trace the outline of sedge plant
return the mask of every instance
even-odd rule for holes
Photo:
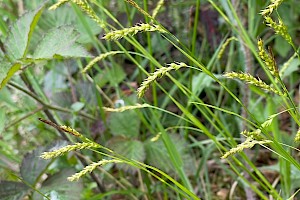
[[[293,97],[293,93],[288,88],[284,79],[284,74],[293,60],[300,59],[296,45],[287,27],[277,11],[285,1],[273,0],[258,14],[255,9],[259,6],[253,1],[249,1],[249,19],[263,19],[265,24],[272,29],[275,37],[281,37],[295,52],[280,69],[272,49],[267,49],[264,44],[268,38],[259,39],[258,33],[259,20],[249,20],[247,31],[232,1],[208,1],[210,7],[215,10],[231,30],[224,39],[220,41],[207,60],[202,59],[201,54],[206,47],[204,39],[201,47],[197,46],[197,29],[199,25],[200,1],[196,1],[195,20],[190,32],[191,37],[186,41],[172,31],[159,20],[167,7],[166,1],[159,0],[153,9],[148,8],[148,0],[138,1],[131,0],[117,1],[127,12],[128,26],[124,26],[114,14],[108,9],[106,4],[95,0],[58,0],[49,10],[55,10],[70,5],[81,21],[95,46],[98,55],[91,59],[86,53],[87,60],[83,62],[79,61],[81,75],[96,88],[98,107],[102,119],[106,122],[108,116],[118,116],[111,113],[126,113],[123,117],[132,116],[138,117],[142,123],[145,134],[140,138],[130,135],[125,137],[133,144],[133,155],[138,154],[146,145],[166,150],[146,165],[145,156],[124,155],[122,151],[118,151],[109,143],[103,144],[90,138],[82,131],[78,131],[68,126],[58,125],[54,122],[59,116],[52,116],[49,110],[70,113],[75,112],[59,107],[50,105],[39,84],[32,76],[30,71],[21,75],[22,80],[38,92],[29,92],[12,81],[8,82],[12,75],[22,67],[24,62],[31,63],[24,66],[24,70],[32,65],[30,57],[23,58],[26,54],[22,55],[22,62],[15,62],[13,73],[9,73],[1,83],[1,87],[6,84],[27,94],[45,107],[41,108],[50,120],[39,119],[43,122],[57,129],[71,144],[42,153],[40,157],[46,160],[50,160],[74,151],[87,150],[98,156],[84,163],[82,169],[66,178],[68,181],[75,182],[90,174],[101,189],[101,184],[97,181],[97,170],[107,174],[106,167],[127,165],[137,170],[142,195],[130,194],[130,198],[137,199],[142,196],[146,199],[160,198],[169,199],[214,199],[213,189],[218,177],[212,180],[211,168],[218,169],[219,177],[226,175],[233,183],[230,187],[224,182],[227,197],[233,199],[237,197],[235,191],[246,191],[240,196],[247,198],[253,195],[260,199],[291,199],[297,195],[297,185],[293,184],[292,173],[300,171],[300,165],[295,153],[297,144],[300,140],[300,128],[292,129],[293,141],[288,142],[283,138],[278,119],[282,114],[288,114],[296,128],[300,126],[299,112]],[[129,86],[132,92],[139,98],[138,102],[124,101],[118,83],[110,83],[116,92],[117,102],[104,92],[93,75],[95,71],[100,72],[98,63],[117,65],[116,56],[122,56],[137,67],[131,78],[140,81],[140,86],[136,88]],[[259,167],[251,155],[267,149],[278,162],[274,167],[279,173],[280,184],[271,182],[265,174],[263,168]],[[263,79],[246,70],[232,68],[235,48],[244,56],[244,64],[250,55],[264,72],[267,78]],[[91,27],[85,21],[85,16],[91,19],[105,32],[100,41],[93,36]],[[166,50],[166,61],[159,58],[154,52],[157,44],[162,49],[166,46],[176,51],[176,57]],[[267,116],[262,117],[256,113],[255,106],[260,105],[265,101],[270,105],[266,108]],[[247,93],[242,89],[236,94],[236,80],[243,89],[246,83],[251,90],[248,103],[243,96]],[[142,15],[143,21],[136,24],[131,23],[134,14]],[[77,115],[94,120],[94,117],[89,114],[77,111]],[[191,156],[187,157],[181,149],[187,147]],[[158,182],[160,183],[159,191],[151,187]],[[120,187],[126,189],[123,184],[113,178]],[[171,170],[161,170],[170,163]],[[176,113],[169,110],[170,106],[176,107]],[[279,111],[276,105],[281,105],[284,109]],[[138,39],[145,34],[146,41]],[[66,28],[57,33],[71,31]],[[221,66],[226,59],[226,68]],[[153,34],[159,42],[152,40]],[[189,165],[196,167],[188,170]],[[52,57],[60,57],[53,53]],[[165,155],[169,160],[163,160]],[[39,17],[42,11],[38,10]],[[79,153],[74,154],[81,158]],[[184,146],[181,142],[189,144]],[[151,157],[151,151],[147,156]]]
[[[220,154],[220,159],[225,159],[231,169],[238,177],[237,181],[254,191],[262,199],[268,199],[267,194],[277,199],[286,198],[295,195],[291,187],[291,164],[300,171],[300,165],[292,153],[293,147],[288,144],[284,144],[279,132],[272,128],[273,121],[279,114],[271,115],[266,121],[262,122],[251,112],[244,102],[229,89],[224,81],[212,73],[212,66],[216,59],[220,59],[227,45],[233,41],[237,41],[248,47],[271,81],[268,83],[248,73],[231,71],[224,73],[223,77],[230,79],[235,79],[260,89],[265,92],[267,96],[276,96],[276,100],[285,106],[286,111],[299,127],[299,112],[281,76],[282,73],[271,50],[266,51],[262,39],[258,39],[257,46],[243,27],[232,5],[228,0],[226,12],[231,14],[234,19],[235,25],[215,2],[209,1],[213,6],[233,29],[235,34],[239,33],[240,41],[233,37],[222,43],[214,55],[214,60],[206,66],[194,56],[185,45],[155,18],[159,10],[163,5],[163,1],[159,2],[152,16],[134,1],[124,1],[128,5],[133,7],[149,21],[149,23],[141,23],[131,27],[108,31],[115,28],[106,22],[101,20],[94,11],[90,3],[102,10],[106,15],[116,22],[116,18],[97,1],[79,1],[60,1],[50,8],[54,9],[66,2],[71,2],[75,4],[87,15],[94,20],[107,32],[102,39],[114,41],[121,51],[113,51],[102,54],[92,61],[83,69],[82,73],[87,73],[96,62],[108,56],[113,56],[122,52],[138,66],[141,73],[146,74],[147,78],[143,81],[137,91],[137,97],[142,98],[153,83],[166,94],[165,102],[172,102],[182,112],[180,119],[198,130],[208,138]],[[160,139],[164,142],[178,176],[178,182],[158,169],[133,160],[129,160],[113,151],[91,141],[80,134],[84,142],[64,147],[53,152],[46,152],[42,154],[42,158],[49,159],[60,155],[72,150],[84,148],[99,149],[94,151],[109,158],[94,162],[87,166],[81,171],[68,178],[71,181],[77,180],[84,175],[100,166],[110,163],[118,164],[125,163],[143,170],[155,177],[174,190],[184,198],[198,199],[193,184],[183,169],[182,159],[170,137],[157,117],[158,112],[151,110],[151,114],[159,132],[153,141]],[[221,87],[223,92],[227,92],[238,105],[248,113],[248,119],[244,118],[239,114],[215,105],[204,103],[189,86],[184,83],[184,75],[178,80],[172,76],[171,71],[184,70],[192,70],[205,75],[209,77]],[[180,61],[169,64],[165,67],[145,48],[135,39],[135,35],[144,32],[157,32],[188,60],[189,64]],[[280,165],[281,189],[275,188],[266,178],[260,170],[243,151],[248,148],[252,148],[256,144],[266,148],[275,154],[278,158]],[[295,56],[299,57],[292,39],[283,21],[278,16],[278,23],[273,20],[273,15],[283,1],[271,1],[273,2],[260,12],[266,24],[274,30],[275,34],[284,39],[295,50]],[[227,122],[217,116],[219,112],[237,117],[247,123],[248,130],[242,130],[241,134],[247,139],[239,144],[226,125]],[[157,67],[155,71],[148,73],[145,69],[131,53],[125,49],[119,40],[125,40],[133,46],[137,52],[145,57],[151,65]],[[176,99],[171,93],[165,90],[158,80],[168,78],[174,83],[174,89],[186,96],[188,100],[184,101]],[[150,104],[137,104],[118,108],[104,108],[105,111],[123,112],[134,109],[148,108]],[[190,106],[203,115],[204,119],[208,121],[209,127],[197,118]],[[294,141],[299,142],[299,129],[294,135]],[[243,177],[244,172],[248,174],[250,179]],[[159,108],[152,106],[161,112],[165,107]],[[167,184],[165,178],[173,183]],[[153,173],[149,169],[159,173],[159,175]],[[213,134],[212,130],[218,132]]]

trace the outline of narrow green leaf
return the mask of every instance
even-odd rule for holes
[[[44,5],[42,5],[35,10],[30,12],[28,12],[22,16],[11,26],[7,39],[4,44],[6,52],[9,57],[11,62],[13,62],[17,60],[18,59],[23,58],[26,54],[31,37],[34,29],[42,13]]]
[[[91,57],[91,56],[83,47],[76,43],[76,39],[78,38],[78,34],[74,29],[73,27],[69,26],[62,26],[64,27],[55,28],[48,32],[40,42],[36,49],[34,53],[33,58],[46,60],[56,58],[60,58],[81,57]]]
[[[21,64],[19,63],[17,63],[13,64],[13,65],[8,62],[4,61],[0,61],[0,88],[1,90],[4,86],[13,75],[21,68]]]
[[[5,181],[0,181],[0,200],[18,200],[23,199],[24,195],[27,193],[28,189],[28,187],[24,184],[19,182]]]

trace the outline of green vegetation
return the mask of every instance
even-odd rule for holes
[[[68,200],[127,199],[297,199],[300,186],[300,161],[298,148],[300,139],[299,88],[299,67],[300,63],[298,34],[300,7],[295,1],[274,0],[270,1],[164,1],[137,0],[101,1],[96,0],[24,1],[2,0],[0,11],[0,199],[64,199]]]

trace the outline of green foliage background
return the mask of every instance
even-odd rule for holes
[[[296,1],[284,1],[274,12],[272,17],[283,21],[295,45],[290,45],[281,37],[263,23],[263,17],[258,13],[272,2],[266,1],[165,1],[154,20],[145,15],[129,1],[83,1],[89,4],[103,24],[75,3],[67,3],[54,10],[47,10],[55,1],[24,1],[2,0],[0,11],[0,199],[126,199],[246,199],[249,195],[266,200],[269,195],[277,199],[292,199],[300,185],[298,144],[293,141],[299,126],[298,110],[299,100],[299,64],[298,45],[300,6]],[[52,160],[42,160],[39,156],[43,152],[57,149],[81,140],[71,135],[62,133],[39,121],[40,116],[58,124],[72,127],[88,138],[112,150],[127,162],[120,164],[107,164],[76,182],[68,182],[67,178],[89,164],[110,157],[98,151],[76,151]],[[258,145],[250,151],[241,152],[226,160],[219,159],[227,151],[243,141],[239,133],[245,130],[252,131],[261,129],[263,137],[273,142],[266,149]],[[277,96],[252,85],[248,87],[240,82],[228,80],[222,74],[232,71],[249,73],[267,83],[288,91],[288,97]],[[166,33],[152,32],[143,32],[114,41],[103,40],[103,36],[110,31],[131,27],[139,23],[157,24],[166,29]],[[283,69],[280,82],[276,82],[258,55],[257,38],[262,38],[267,46],[271,47],[279,70]],[[155,71],[176,62],[185,62],[189,67],[166,73],[151,85],[143,98],[138,99],[136,92],[140,84]],[[86,73],[80,73],[94,57],[111,51],[120,51],[116,54],[109,56],[93,65]],[[107,112],[104,107],[117,108],[136,105],[138,103],[146,103],[152,106],[120,112]],[[157,1],[144,0],[135,2],[150,15],[157,5]],[[277,114],[268,128],[262,125],[273,114]],[[226,40],[231,37],[236,38],[225,46]],[[251,63],[251,69],[247,69],[248,58]]]

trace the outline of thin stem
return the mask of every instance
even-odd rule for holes
[[[43,105],[42,107],[38,107],[38,108],[28,113],[22,117],[16,120],[15,120],[11,123],[7,125],[4,129],[5,130],[6,130],[22,121],[27,118],[35,114],[36,113],[37,113],[44,109]]]
[[[72,114],[74,111],[70,109],[65,108],[57,106],[54,106],[46,103],[34,94],[31,92],[25,89],[21,86],[11,81],[8,84],[8,86],[10,86],[19,90],[26,94],[38,102],[43,106],[43,109],[41,110],[48,109],[63,112]],[[81,111],[80,110],[77,114],[88,119],[93,120],[97,120],[94,117]]]
[[[154,83],[152,86],[152,90],[153,102],[154,106],[157,106],[158,104],[157,95],[156,86]],[[152,45],[151,36],[149,32],[146,33],[148,48],[149,54],[152,55],[153,53]],[[148,9],[147,0],[144,0],[144,9],[147,13],[148,11]],[[155,67],[151,61],[150,64],[150,68],[152,74],[155,70]],[[149,23],[149,19],[145,14],[144,18],[145,16],[145,22],[148,23]]]

